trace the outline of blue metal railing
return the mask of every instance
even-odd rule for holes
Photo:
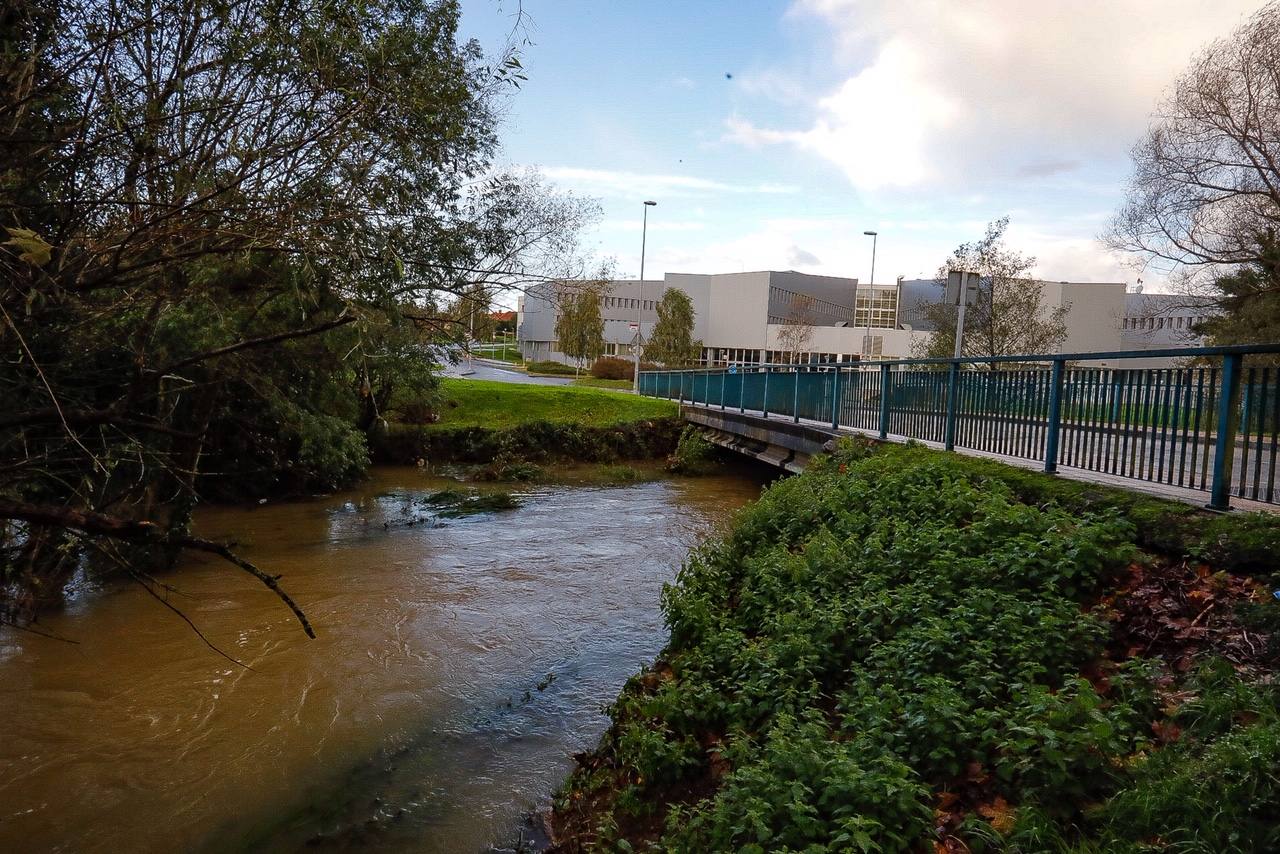
[[[641,372],[639,393],[704,406],[817,423],[872,434],[936,442],[948,450],[960,448],[1037,461],[1051,474],[1060,465],[1106,475],[1208,491],[1210,508],[1228,509],[1232,496],[1278,504],[1275,470],[1280,443],[1280,368],[1245,365],[1245,356],[1280,353],[1279,344],[956,359],[934,359],[794,365],[745,365],[722,368]],[[1166,357],[1194,360],[1194,366],[1154,368],[1126,367],[1135,360]],[[1115,366],[1091,367],[1104,361]]]

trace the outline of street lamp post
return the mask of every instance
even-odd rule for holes
[[[637,302],[637,319],[634,352],[634,366],[633,389],[638,394],[638,384],[640,368],[640,360],[642,324],[644,271],[647,233],[647,212],[649,207],[656,206],[656,201],[646,200],[643,204],[642,237],[642,249],[640,265],[639,294]]]
[[[872,317],[872,309],[874,302],[874,280],[876,248],[878,237],[878,232],[873,230],[865,230],[864,235],[873,237],[873,246],[869,287],[868,310],[866,333],[863,348],[869,356],[872,350],[871,339]],[[856,323],[856,293],[855,295],[855,325]]]

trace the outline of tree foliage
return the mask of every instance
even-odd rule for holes
[[[459,3],[449,0],[301,0],[132,0],[52,3],[3,0],[0,10],[0,382],[0,620],[17,620],[80,566],[119,568],[144,581],[143,570],[191,546],[186,531],[192,505],[207,493],[244,495],[332,488],[365,470],[366,438],[400,402],[432,394],[434,383],[422,343],[461,332],[446,307],[473,288],[514,287],[573,265],[576,230],[593,215],[593,205],[549,192],[536,175],[491,173],[497,99],[521,73],[511,51],[487,65],[476,43],[458,40]]]
[[[644,359],[670,367],[677,367],[696,364],[700,358],[702,347],[701,341],[693,339],[695,313],[691,298],[683,291],[676,288],[668,288],[656,304],[657,319],[648,343],[644,346]]]
[[[610,285],[606,279],[593,281],[565,283],[559,286],[556,302],[557,310],[555,325],[555,333],[560,351],[574,360],[577,370],[581,370],[584,363],[593,361],[604,352],[604,324],[600,310],[601,300],[608,291]]]
[[[1194,333],[1205,335],[1211,344],[1225,345],[1280,341],[1280,245],[1274,233],[1266,232],[1259,239],[1259,257],[1213,279],[1214,302],[1219,311],[1194,328]],[[1250,358],[1275,363],[1274,356]]]
[[[954,270],[977,273],[979,278],[975,302],[966,309],[963,355],[975,357],[1051,353],[1066,339],[1065,317],[1070,305],[1048,306],[1044,300],[1043,286],[1029,275],[1037,260],[1006,247],[1004,238],[1009,219],[1004,217],[989,224],[982,240],[961,244],[939,270],[938,282],[945,285],[949,273]],[[920,355],[941,358],[954,356],[958,313],[956,306],[939,303],[925,306],[922,311],[937,330],[920,345]]]

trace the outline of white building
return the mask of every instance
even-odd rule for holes
[[[723,274],[667,274],[663,280],[620,280],[611,282],[601,301],[607,355],[631,356],[638,326],[642,342],[649,340],[656,317],[656,303],[672,286],[689,294],[695,313],[694,337],[703,341],[702,363],[709,365],[789,361],[788,322],[802,316],[809,328],[800,361],[820,362],[907,358],[921,339],[934,332],[923,306],[943,300],[943,288],[933,280],[899,280],[893,284],[859,285],[857,279],[806,274],[793,271],[760,271]],[[1207,302],[1169,295],[1127,294],[1125,283],[1041,281],[1046,308],[1066,305],[1067,337],[1054,352],[1073,353],[1192,347],[1202,344],[1190,328],[1212,310]],[[520,300],[516,334],[524,359],[568,361],[555,342],[556,309],[549,285],[534,287]],[[1140,361],[1124,360],[1127,367],[1159,367],[1173,365],[1179,360],[1165,357]],[[1092,364],[1109,367],[1114,360],[1101,360]]]
[[[1150,350],[1207,346],[1205,340],[1194,331],[1196,327],[1218,313],[1217,307],[1210,298],[1172,294],[1146,294],[1139,292],[1125,294],[1126,310],[1121,333],[1122,348],[1126,350]],[[1178,360],[1166,358],[1129,360],[1132,367],[1167,367]]]
[[[910,334],[898,327],[898,284],[861,286],[856,279],[812,275],[785,270],[722,274],[667,274],[664,280],[621,280],[612,282],[600,302],[605,328],[606,354],[631,355],[637,324],[643,340],[649,340],[656,317],[656,305],[667,289],[675,286],[689,295],[695,312],[694,337],[703,343],[702,362],[708,365],[783,360],[786,321],[802,313],[812,327],[811,339],[804,344],[805,361],[851,361],[864,352],[875,357],[902,358],[910,353]],[[532,287],[520,301],[516,334],[525,360],[567,360],[555,342],[556,308],[549,285]],[[858,311],[854,317],[855,291]]]

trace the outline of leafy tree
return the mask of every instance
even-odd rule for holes
[[[562,286],[563,295],[559,299],[555,327],[555,332],[561,352],[573,359],[579,373],[585,362],[593,361],[604,352],[604,324],[600,311],[601,299],[609,284],[602,281],[567,283]]]
[[[1051,353],[1065,340],[1067,333],[1065,317],[1070,305],[1047,307],[1043,295],[1043,286],[1029,275],[1037,260],[1008,248],[1003,241],[1009,220],[1004,217],[989,224],[982,240],[961,244],[939,270],[938,281],[943,285],[952,270],[978,273],[979,279],[975,302],[966,309],[963,355],[975,357]],[[958,313],[955,305],[933,304],[923,308],[924,316],[935,325],[936,332],[916,346],[920,355],[937,358],[954,356]]]
[[[404,398],[432,393],[422,340],[461,337],[446,307],[476,285],[491,291],[573,266],[577,229],[594,214],[592,205],[551,192],[530,173],[489,176],[496,139],[493,100],[522,74],[513,51],[487,64],[476,44],[459,40],[457,0],[302,0],[137,0],[30,3],[0,0],[0,259],[0,623],[29,615],[37,597],[53,598],[85,556],[150,585],[145,569],[189,548],[217,554],[278,591],[276,580],[219,545],[189,535],[190,509],[202,495],[304,490],[339,485],[368,464],[364,435]]]
[[[695,320],[695,312],[690,297],[684,292],[676,288],[668,288],[659,300],[656,307],[657,318],[649,342],[644,348],[644,359],[672,367],[696,364],[701,356],[702,342],[692,338]]]

